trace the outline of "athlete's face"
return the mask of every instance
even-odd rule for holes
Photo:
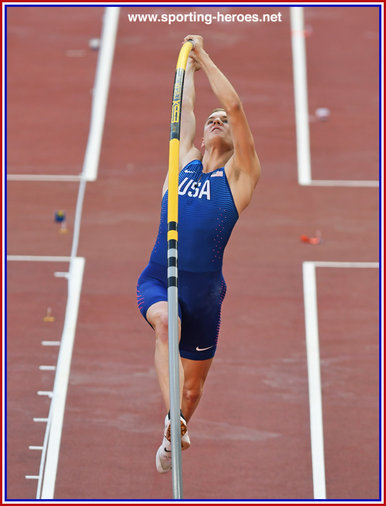
[[[212,113],[208,118],[205,124],[204,129],[203,144],[207,145],[208,142],[215,141],[222,139],[226,144],[232,144],[232,139],[230,127],[228,121],[227,115],[225,111],[220,110]]]

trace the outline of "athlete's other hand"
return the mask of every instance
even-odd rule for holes
[[[190,54],[189,57],[188,61],[188,65],[193,71],[197,71],[201,69],[201,65],[194,56]]]
[[[184,38],[184,42],[192,41],[193,43],[193,47],[189,55],[189,60],[191,63],[195,71],[199,70],[201,68],[201,64],[198,62],[197,57],[198,56],[200,51],[203,50],[203,37],[199,35],[188,35]]]

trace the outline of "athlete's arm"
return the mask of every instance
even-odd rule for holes
[[[196,71],[200,69],[199,64],[189,57],[185,75],[183,95],[181,117],[180,146],[180,155],[179,159],[180,163],[180,169],[182,169],[186,164],[195,159],[201,159],[202,156],[200,151],[194,146],[194,142],[196,133],[196,121],[194,112],[195,98],[195,93],[194,76]]]
[[[184,40],[193,39],[195,45],[191,52],[192,58],[198,62],[208,78],[212,90],[226,112],[231,129],[234,146],[234,154],[227,163],[225,167],[230,184],[235,197],[238,201],[238,207],[241,211],[249,204],[252,194],[260,176],[260,165],[258,157],[255,150],[254,140],[239,96],[230,82],[214,63],[204,49],[202,37],[197,35],[188,35]]]
[[[194,74],[200,67],[198,63],[189,57],[185,73],[181,117],[180,143],[179,158],[179,170],[192,161],[199,158],[201,160],[202,156],[201,152],[195,147],[194,143],[196,131],[196,121],[194,111],[195,97]],[[168,177],[167,175],[163,187],[163,195],[168,188]]]

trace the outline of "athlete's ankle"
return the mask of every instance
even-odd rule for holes
[[[182,412],[182,410],[180,410],[180,416],[182,417],[186,424],[186,419]],[[170,409],[167,415],[169,420],[170,420]]]

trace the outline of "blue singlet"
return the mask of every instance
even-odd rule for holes
[[[225,295],[226,287],[222,274],[223,253],[237,219],[238,215],[224,168],[217,169],[209,173],[202,173],[203,166],[200,160],[194,160],[183,168],[179,175],[178,261],[179,277],[178,281],[179,291],[179,315],[181,319],[181,330],[180,353],[182,357],[197,360],[201,360],[213,357],[215,353],[220,323],[221,304]],[[167,191],[162,200],[160,224],[157,239],[150,257],[150,262],[139,278],[137,290],[139,308],[145,319],[148,308],[156,302],[167,299]]]

